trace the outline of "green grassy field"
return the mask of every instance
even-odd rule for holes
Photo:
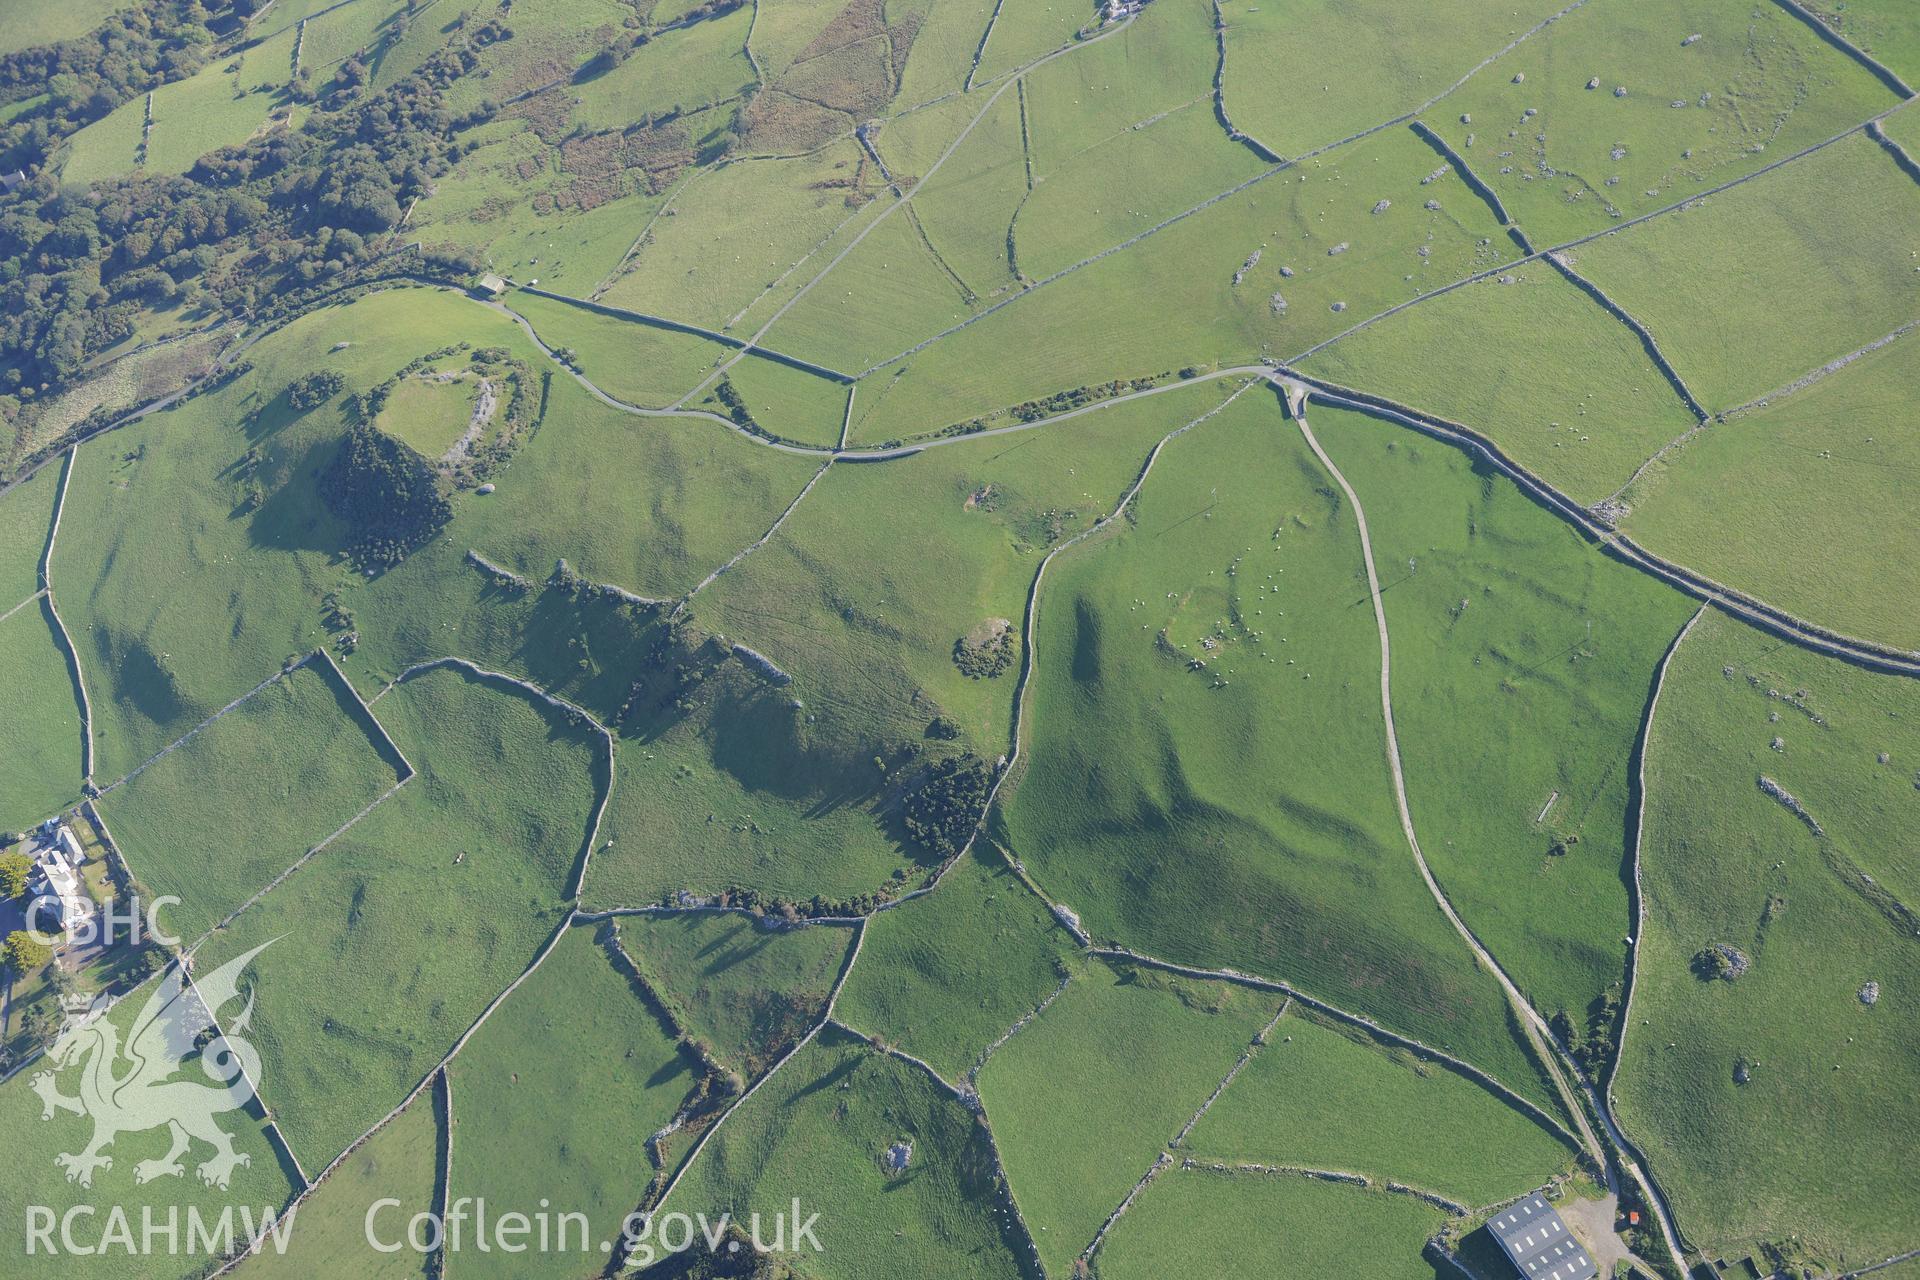
[[[39,569],[50,532],[54,506],[58,496],[63,462],[54,460],[0,497],[0,586],[1,614],[40,589]]]
[[[831,448],[839,443],[847,408],[849,386],[764,356],[750,355],[734,364],[725,375],[746,405],[757,426],[784,439]],[[698,407],[730,416],[728,408],[710,391],[699,400]]]
[[[257,693],[97,802],[130,865],[151,893],[177,895],[182,901],[165,916],[168,929],[191,943],[405,776],[405,767],[373,733],[348,691],[311,663]]]
[[[1096,25],[1096,18],[1090,7],[1072,0],[1007,0],[1001,7],[981,54],[976,80],[983,83],[992,81],[1073,41],[1080,30]]]
[[[1197,1255],[1207,1257],[1210,1275],[1239,1278],[1275,1275],[1275,1265],[1284,1265],[1286,1275],[1362,1274],[1381,1280],[1434,1280],[1456,1274],[1425,1260],[1423,1245],[1446,1221],[1439,1211],[1410,1197],[1286,1176],[1247,1175],[1223,1177],[1206,1171],[1169,1170],[1115,1226],[1096,1259],[1093,1273],[1101,1280],[1143,1280],[1177,1273]]]
[[[488,1276],[579,1275],[604,1261],[603,1243],[619,1239],[626,1216],[635,1210],[654,1172],[645,1139],[671,1122],[695,1082],[698,1064],[673,1038],[656,1012],[648,1006],[588,926],[571,927],[554,952],[474,1037],[449,1067],[455,1118],[451,1196],[485,1198],[490,1216],[518,1211],[537,1221],[540,1211],[585,1215],[588,1225],[554,1223],[556,1249],[515,1255],[465,1249],[452,1260],[465,1275]]]
[[[0,776],[7,780],[0,792],[0,831],[18,831],[79,798],[84,774],[80,712],[67,658],[59,644],[44,600],[25,604],[0,624],[0,723],[10,727],[0,738]]]
[[[1857,135],[1736,189],[1581,248],[1577,266],[1646,325],[1708,410],[1719,412],[1748,403],[1912,320],[1920,289],[1913,256],[1920,244],[1920,189],[1872,139]]]
[[[478,381],[468,376],[449,381],[411,376],[400,381],[391,391],[376,421],[382,430],[404,442],[425,458],[438,460],[463,436],[470,423],[478,398]]]
[[[1436,155],[1409,131],[1393,129],[1266,180],[1051,284],[1029,292],[935,345],[871,375],[855,408],[855,439],[873,441],[994,410],[1077,385],[1214,362],[1229,364],[1293,355],[1396,303],[1499,262],[1511,253],[1486,210],[1451,173],[1423,186],[1435,167]],[[897,377],[897,384],[883,397],[865,392]]]
[[[974,1117],[919,1068],[875,1051],[849,1035],[829,1030],[784,1066],[754,1097],[730,1115],[661,1207],[661,1213],[729,1212],[743,1226],[755,1211],[764,1215],[763,1241],[773,1235],[772,1215],[800,1198],[802,1220],[818,1206],[822,1214],[815,1230],[823,1252],[801,1249],[801,1265],[824,1280],[860,1280],[905,1274],[950,1277],[1002,1277],[1019,1273],[1013,1224],[999,1212],[989,1143]],[[912,1144],[907,1169],[896,1173],[882,1167],[886,1150],[899,1142]]]
[[[970,134],[915,194],[909,212],[940,259],[974,297],[989,299],[1001,296],[1016,285],[1008,247],[1009,227],[1030,189],[1028,157],[1022,127],[1020,89],[1004,93],[986,112]],[[936,115],[908,118],[883,130],[883,137],[897,129],[910,130],[925,118],[929,133],[944,144],[944,130],[935,131]],[[938,156],[937,152],[895,175],[905,183],[923,173]],[[959,100],[968,114],[982,109],[977,94]]]
[[[1737,1256],[1757,1241],[1794,1237],[1799,1248],[1831,1269],[1868,1264],[1909,1248],[1916,1173],[1884,1136],[1912,1098],[1917,1039],[1912,993],[1920,983],[1912,941],[1920,884],[1902,851],[1920,806],[1910,773],[1920,750],[1912,682],[1873,674],[1790,647],[1718,614],[1709,614],[1682,645],[1669,671],[1648,755],[1650,790],[1642,871],[1647,903],[1630,1029],[1615,1087],[1621,1121],[1645,1151],[1689,1240],[1717,1255]],[[1698,953],[1718,943],[1739,949],[1750,965],[1735,981],[1695,975]],[[1770,778],[1820,824],[1822,836],[1761,787]],[[1859,995],[1869,981],[1881,984],[1871,1007]]]
[[[1555,244],[1607,228],[1614,220],[1644,214],[1746,174],[1862,122],[1898,101],[1889,89],[1779,5],[1728,6],[1709,0],[1679,0],[1660,6],[1583,5],[1490,65],[1432,109],[1428,122],[1451,141],[1539,244]],[[1761,247],[1734,234],[1726,239],[1726,253]]]
[[[1806,0],[1805,7],[1816,14],[1842,37],[1891,69],[1910,83],[1920,76],[1920,14],[1898,0]]]
[[[863,212],[862,201],[880,191],[878,177],[861,178],[862,151],[850,140],[830,145],[817,154],[789,159],[743,159],[702,174],[679,193],[667,214],[654,223],[648,239],[604,299],[608,303],[712,327],[723,327],[805,258],[843,222]],[[814,273],[801,266],[795,288]]]
[[[1791,612],[1846,633],[1908,649],[1920,647],[1920,626],[1905,603],[1920,594],[1916,557],[1899,550],[1912,526],[1901,514],[1914,508],[1920,441],[1908,412],[1906,391],[1920,374],[1920,337],[1909,334],[1821,381],[1713,427],[1664,459],[1624,496],[1633,509],[1624,526],[1641,544]]]
[[[0,16],[0,55],[81,36],[103,24],[122,4],[125,0],[77,0],[77,2],[54,6],[40,5],[9,6],[8,12]]]
[[[338,558],[344,533],[317,497],[315,474],[329,462],[345,424],[337,401],[296,415],[282,393],[293,379],[317,368],[340,372],[344,394],[372,388],[412,359],[461,338],[533,355],[517,328],[451,293],[403,288],[306,315],[248,350],[254,369],[226,386],[80,449],[53,566],[53,580],[91,688],[99,777],[116,778],[297,656],[325,643],[321,598],[362,579]],[[264,495],[257,509],[245,509],[249,482]]]
[[[0,1163],[0,1195],[24,1214],[25,1206],[42,1205],[59,1218],[76,1208],[99,1206],[72,1219],[76,1244],[99,1246],[111,1206],[119,1206],[132,1224],[137,1244],[143,1207],[163,1225],[171,1207],[179,1212],[181,1248],[186,1249],[188,1213],[196,1210],[204,1223],[217,1224],[223,1210],[231,1209],[236,1241],[244,1238],[242,1208],[257,1228],[285,1208],[294,1193],[293,1171],[284,1165],[262,1121],[247,1112],[224,1113],[219,1122],[247,1163],[234,1169],[226,1189],[202,1182],[196,1169],[213,1155],[212,1147],[198,1142],[183,1159],[183,1175],[138,1182],[137,1165],[166,1155],[171,1144],[165,1126],[121,1133],[106,1152],[113,1164],[95,1173],[89,1188],[68,1181],[56,1155],[83,1151],[95,1129],[91,1119],[60,1111],[44,1122],[42,1100],[31,1086],[37,1067],[0,1085],[0,1112],[10,1133],[8,1158]],[[191,1258],[166,1255],[162,1236],[159,1255],[143,1257],[118,1246],[83,1260],[43,1245],[30,1254],[25,1229],[9,1229],[0,1256],[9,1275],[31,1280],[43,1277],[110,1277],[114,1280],[171,1280],[196,1264]],[[123,1044],[158,984],[148,983],[105,1014]],[[56,1073],[55,1086],[67,1097],[81,1093],[84,1069],[104,1051],[89,1046]],[[189,1062],[178,1079],[200,1078],[199,1064]]]
[[[490,45],[483,54],[480,74],[462,77],[447,94],[454,111],[468,110],[487,99],[499,102],[556,81],[566,82],[581,65],[614,39],[634,10],[616,0],[515,0],[509,24],[514,38]]]
[[[619,936],[632,959],[676,1021],[746,1079],[756,1078],[818,1022],[854,938],[846,926],[820,926],[777,932],[739,914],[687,913],[656,917],[630,917],[619,921]]]
[[[1490,1206],[1542,1185],[1575,1158],[1572,1147],[1471,1079],[1303,1011],[1292,1011],[1268,1034],[1267,1041],[1183,1144],[1203,1164],[1215,1159],[1359,1173],[1375,1181],[1394,1180],[1436,1192],[1471,1207]]]
[[[434,1094],[430,1089],[359,1148],[296,1210],[290,1236],[283,1252],[270,1241],[261,1252],[234,1272],[248,1280],[307,1277],[347,1271],[366,1280],[415,1280],[430,1275],[427,1258],[410,1247],[386,1253],[368,1246],[369,1212],[383,1198],[400,1202],[381,1207],[373,1221],[374,1236],[382,1245],[403,1242],[414,1215],[435,1211],[441,1130]]]
[[[612,316],[522,291],[510,295],[506,304],[525,317],[549,348],[571,351],[580,370],[606,393],[641,407],[664,408],[692,390],[732,349],[721,343],[687,333]]]
[[[827,727],[815,731],[851,738],[878,728],[921,738],[936,717],[946,717],[984,755],[997,755],[1008,734],[1025,599],[1042,553],[1112,510],[1159,439],[1219,404],[1231,387],[1224,379],[1104,408],[1059,425],[940,446],[899,462],[835,465],[769,543],[716,582],[696,600],[696,616],[767,654],[795,677],[794,691]],[[1011,630],[1012,662],[999,675],[970,678],[955,664],[955,644],[1003,619]],[[917,545],[920,555],[902,563],[892,553],[903,545]]]
[[[734,100],[753,83],[753,71],[744,51],[746,32],[754,22],[753,6],[745,6],[721,17],[667,34],[638,49],[616,68],[577,83],[574,91],[578,99],[572,118],[592,129],[622,128],[645,116],[656,116],[678,109],[684,112]]]
[[[381,699],[375,710],[421,772],[415,779],[201,949],[201,966],[279,938],[255,963],[260,995],[254,1028],[265,1065],[260,1089],[297,1154],[308,1167],[322,1166],[414,1088],[486,1006],[526,968],[558,924],[604,772],[589,734],[518,693],[445,669],[417,676]]]
[[[137,166],[153,174],[183,173],[207,152],[243,142],[267,124],[270,114],[287,109],[284,91],[291,75],[291,36],[279,37],[240,58],[218,57],[190,77],[158,86],[152,93],[152,129],[147,135],[144,165],[137,164],[147,105],[146,94],[137,94],[75,135],[61,175],[65,182],[81,184],[131,173]],[[246,72],[246,59],[257,58],[261,67],[271,66],[278,57],[277,79],[265,84],[266,71]]]
[[[668,597],[685,591],[765,532],[819,466],[818,460],[767,449],[709,421],[638,418],[600,404],[562,373],[550,382],[547,419],[499,480],[496,494],[465,500],[447,534],[456,548],[476,547],[490,558],[537,579],[547,577],[560,557],[594,582],[609,582],[649,596]],[[368,594],[383,594],[380,584],[369,584]]]
[[[1516,6],[1473,0],[1406,6],[1387,0],[1317,0],[1278,6],[1226,0],[1220,5],[1226,42],[1225,107],[1235,125],[1282,155],[1291,156],[1327,144],[1406,113],[1440,94],[1519,33],[1555,12],[1557,5],[1535,2]]]
[[[978,847],[949,871],[934,895],[872,918],[861,957],[835,1007],[838,1018],[864,1032],[880,1036],[928,1061],[949,1080],[960,1080],[992,1042],[1031,1012],[1059,986],[1074,941],[996,853]]]
[[[1365,592],[1356,527],[1270,391],[1257,390],[1164,450],[1122,532],[1071,551],[1051,565],[1039,602],[1037,670],[1027,690],[1026,773],[1002,805],[1009,843],[1050,897],[1077,911],[1091,933],[1175,962],[1273,976],[1470,1059],[1519,1092],[1544,1096],[1494,983],[1480,972],[1422,885],[1396,820],[1378,699],[1379,652]]]
[[[961,88],[972,65],[973,56],[995,7],[992,0],[898,0],[889,7],[889,21],[895,23],[918,17],[920,25],[902,75],[896,101],[903,106],[917,105]]]
[[[1614,492],[1640,463],[1697,421],[1633,333],[1546,263],[1534,260],[1500,277],[1476,283],[1421,303],[1337,342],[1301,364],[1302,372],[1385,397],[1463,424],[1494,441],[1509,457],[1582,503],[1594,503]]]
[[[1309,421],[1367,510],[1392,639],[1394,712],[1414,820],[1427,858],[1458,910],[1538,1007],[1584,1025],[1589,1004],[1623,977],[1624,937],[1633,932],[1625,879],[1629,856],[1632,756],[1655,668],[1695,603],[1602,553],[1504,479],[1489,475],[1465,454],[1378,419],[1309,404]]]
[[[1057,1001],[995,1053],[980,1074],[980,1087],[1012,1188],[1050,1274],[1066,1274],[1109,1215],[1209,1095],[1280,1006],[1279,997],[1222,984],[1196,983],[1143,970],[1115,969],[1093,962],[1074,978]]]

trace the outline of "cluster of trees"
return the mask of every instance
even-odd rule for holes
[[[903,799],[902,818],[907,831],[915,840],[942,858],[959,853],[985,808],[993,776],[988,764],[970,751],[936,761]]]
[[[205,4],[198,0],[142,0],[81,37],[17,51],[0,58],[0,104],[29,103],[0,128],[0,168],[10,170],[41,162],[55,143],[137,95],[190,75],[202,67],[213,53],[215,13],[244,14],[252,11],[252,0]]]
[[[333,460],[322,473],[320,491],[324,503],[348,528],[347,554],[363,569],[389,568],[437,533],[451,519],[451,510],[440,475],[416,453],[364,419],[353,423]]]
[[[210,154],[183,176],[128,175],[85,190],[63,189],[44,168],[0,200],[0,416],[12,417],[20,403],[72,377],[90,357],[130,336],[143,308],[205,304],[229,314],[263,317],[295,303],[303,286],[342,286],[385,251],[408,206],[463,153],[455,133],[492,115],[490,104],[458,117],[447,108],[443,90],[478,64],[478,50],[511,34],[497,22],[471,28],[409,76],[377,94],[313,114],[299,131],[280,131]],[[419,259],[418,268],[465,277],[477,264],[464,254]]]
[[[297,412],[303,413],[318,407],[339,394],[345,383],[340,373],[333,370],[321,370],[308,373],[294,380],[286,389],[286,395],[289,406]]]

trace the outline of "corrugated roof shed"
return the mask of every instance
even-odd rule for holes
[[[1486,1225],[1525,1280],[1592,1280],[1599,1270],[1583,1246],[1574,1238],[1552,1206],[1537,1192],[1499,1211]]]

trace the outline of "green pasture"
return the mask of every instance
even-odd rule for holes
[[[380,699],[374,708],[420,771],[407,785],[199,950],[198,965],[207,970],[231,955],[274,941],[254,964],[260,997],[253,1021],[264,1062],[261,1092],[304,1166],[320,1168],[396,1104],[435,1066],[485,1008],[527,968],[559,924],[605,773],[595,735],[519,692],[450,668],[415,676]]]
[[[740,914],[691,912],[671,915],[624,917],[618,923],[618,937],[646,982],[685,1034],[709,1047],[719,1059],[750,1080],[759,1076],[818,1022],[853,941],[853,931],[845,926],[812,926],[790,930]]]
[[[1491,1206],[1540,1186],[1575,1158],[1568,1142],[1464,1074],[1377,1041],[1363,1032],[1297,1008],[1281,1019],[1248,1064],[1183,1144],[1202,1165],[1220,1160],[1358,1173],[1376,1182],[1394,1181],[1433,1191],[1470,1207]]]
[[[1536,1101],[1546,1097],[1495,983],[1479,970],[1424,886],[1398,824],[1379,709],[1379,652],[1352,515],[1268,390],[1256,390],[1164,450],[1121,531],[1070,551],[1051,565],[1040,595],[1037,669],[1026,691],[1025,774],[1000,801],[1009,843],[1050,898],[1076,910],[1093,936],[1179,963],[1277,978],[1467,1059]]]
[[[967,137],[916,193],[909,209],[894,217],[914,217],[934,254],[974,297],[993,299],[1017,284],[1009,260],[1009,227],[1029,191],[1028,163],[1021,125],[1021,101],[1018,89],[1003,94],[986,112]],[[921,175],[931,164],[931,159],[895,176],[905,183]],[[969,112],[981,110],[977,94],[962,100]],[[904,120],[897,126],[890,124],[883,133],[913,127]],[[830,291],[835,281],[831,276],[821,287]],[[884,355],[900,349],[897,340]]]
[[[83,775],[83,738],[79,705],[65,652],[59,642],[45,601],[24,602],[0,624],[0,724],[7,727],[0,741],[0,831],[16,832],[80,798]]]
[[[644,118],[693,111],[735,99],[753,83],[753,70],[745,54],[746,33],[755,16],[750,4],[721,17],[664,35],[636,49],[619,66],[598,75],[591,70],[570,89],[577,99],[572,112],[573,121],[590,129],[623,129]]]
[[[428,1257],[410,1247],[386,1253],[369,1246],[369,1226],[380,1245],[403,1243],[414,1215],[436,1211],[442,1134],[434,1090],[429,1089],[354,1152],[296,1210],[284,1252],[269,1240],[262,1250],[233,1273],[248,1280],[304,1277],[345,1271],[368,1280],[416,1280],[431,1275]],[[379,1200],[399,1200],[380,1208],[369,1224],[369,1214]]]
[[[849,385],[792,366],[781,361],[750,353],[733,365],[725,374],[760,429],[784,439],[822,447],[838,446],[846,415]],[[710,390],[698,403],[699,407],[728,416],[731,411]]]
[[[989,1141],[974,1115],[918,1067],[880,1053],[852,1037],[829,1028],[724,1121],[661,1207],[661,1213],[727,1213],[742,1226],[761,1213],[764,1240],[772,1239],[774,1215],[800,1200],[802,1221],[818,1207],[817,1235],[822,1252],[801,1248],[802,1265],[823,1280],[864,1280],[908,1274],[968,1279],[1014,1275],[1020,1271],[1018,1229],[1001,1209]],[[907,1168],[894,1172],[882,1164],[890,1147],[910,1143]]]
[[[0,599],[0,614],[40,590],[40,563],[48,541],[64,463],[56,458],[0,495]]]
[[[0,55],[80,37],[100,27],[126,0],[76,0],[71,3],[8,6],[7,12],[0,14]]]
[[[1742,186],[1584,247],[1577,254],[1578,267],[1644,323],[1708,409],[1719,413],[1746,404],[1910,322],[1920,291],[1915,255],[1920,249],[1920,189],[1871,138],[1856,135]]]
[[[1622,219],[1651,212],[1752,172],[1850,128],[1896,103],[1894,94],[1857,63],[1833,48],[1782,4],[1728,5],[1711,0],[1678,0],[1660,5],[1587,5],[1576,9],[1476,73],[1467,84],[1435,105],[1427,117],[1496,192],[1535,242],[1543,246],[1602,231]],[[1754,277],[1771,276],[1779,262],[1763,245],[1732,233],[1722,245],[1723,260],[1744,254]]]
[[[991,1044],[1057,989],[1074,943],[1040,899],[1027,889],[997,853],[978,846],[949,870],[935,893],[870,919],[860,959],[835,1007],[841,1021],[926,1059],[949,1080],[960,1081]]]
[[[980,1075],[980,1090],[1011,1185],[1049,1272],[1065,1275],[1107,1219],[1279,1009],[1280,997],[1228,985],[1192,982],[1145,970],[1091,963],[1078,974],[1054,1003],[990,1057]]]
[[[1620,1121],[1645,1152],[1690,1242],[1716,1256],[1739,1256],[1759,1242],[1793,1239],[1796,1249],[1831,1270],[1863,1266],[1908,1248],[1917,1175],[1885,1135],[1910,1112],[1920,1048],[1912,994],[1920,987],[1913,906],[1920,887],[1903,852],[1920,806],[1911,773],[1920,753],[1915,686],[1789,646],[1718,613],[1709,613],[1681,646],[1668,672],[1649,751],[1649,802],[1641,865],[1646,902],[1631,1020],[1614,1092]],[[1700,967],[1700,953],[1719,944],[1734,948],[1748,963],[1731,981]],[[1765,778],[1800,805],[1804,818],[1762,787]],[[1870,981],[1879,984],[1874,1004],[1861,995]]]
[[[1616,491],[1642,462],[1697,421],[1633,332],[1546,263],[1537,260],[1414,305],[1326,348],[1300,364],[1301,371],[1458,422],[1493,441],[1504,454],[1581,503],[1595,503]]]
[[[733,350],[711,339],[635,320],[625,319],[519,290],[508,297],[507,304],[526,319],[549,349],[570,351],[580,371],[607,394],[644,408],[665,408],[692,390]]]
[[[1115,1226],[1095,1260],[1093,1274],[1101,1280],[1146,1280],[1178,1273],[1197,1256],[1205,1256],[1210,1274],[1244,1280],[1279,1274],[1318,1275],[1363,1274],[1375,1280],[1437,1280],[1458,1274],[1428,1260],[1423,1245],[1446,1221],[1439,1210],[1412,1197],[1286,1175],[1241,1174],[1224,1176],[1210,1171],[1172,1169],[1161,1176]]]
[[[1656,667],[1696,604],[1590,544],[1512,484],[1462,452],[1382,420],[1309,403],[1308,420],[1366,509],[1392,640],[1394,713],[1414,821],[1427,859],[1461,915],[1545,1016],[1562,1009],[1584,1027],[1590,1003],[1623,978],[1627,936],[1634,932],[1628,890],[1634,798],[1632,759]]]
[[[1074,0],[1004,0],[981,52],[976,81],[984,84],[1031,63],[1061,47],[1072,43],[1082,29],[1097,26],[1096,16],[1089,7]]]
[[[654,1174],[646,1139],[671,1123],[697,1081],[698,1062],[674,1039],[588,925],[569,928],[554,951],[474,1036],[449,1066],[455,1123],[450,1196],[484,1198],[490,1218],[518,1211],[537,1223],[544,1208],[552,1220],[554,1249],[513,1254],[464,1248],[453,1261],[465,1275],[576,1277],[604,1262],[603,1244],[618,1240]]]
[[[379,427],[430,460],[438,460],[462,438],[470,424],[478,402],[478,379],[468,376],[451,380],[416,376],[401,379],[389,394],[376,421]]]
[[[128,862],[150,894],[171,894],[182,900],[165,914],[167,929],[191,943],[399,781],[406,771],[343,685],[312,662],[258,692],[102,797],[97,805]]]
[[[1920,469],[1920,440],[1908,395],[1920,373],[1920,338],[1910,333],[1822,380],[1714,425],[1659,462],[1623,497],[1633,507],[1624,528],[1650,549],[1826,628],[1907,649],[1920,647],[1920,623],[1907,603],[1920,597],[1920,559],[1907,549]]]

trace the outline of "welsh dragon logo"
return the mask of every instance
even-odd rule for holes
[[[68,1025],[46,1054],[52,1068],[35,1074],[30,1083],[43,1102],[43,1122],[63,1110],[93,1120],[95,1132],[80,1152],[55,1155],[68,1180],[89,1188],[96,1170],[112,1168],[112,1157],[103,1153],[121,1134],[168,1128],[171,1147],[162,1157],[140,1161],[133,1169],[138,1183],[185,1173],[181,1160],[197,1141],[213,1148],[213,1155],[196,1169],[201,1182],[226,1190],[235,1167],[251,1164],[249,1155],[235,1150],[232,1137],[215,1121],[220,1114],[245,1108],[253,1099],[262,1064],[256,1050],[244,1037],[253,1013],[253,991],[248,989],[245,1007],[222,1027],[214,1021],[219,1009],[240,997],[238,985],[243,970],[271,941],[228,962],[201,980],[190,980],[178,963],[168,969],[130,1026],[124,1045],[103,995]],[[77,1098],[60,1093],[58,1079],[74,1066],[79,1070]],[[211,1086],[181,1075],[195,1055]]]

